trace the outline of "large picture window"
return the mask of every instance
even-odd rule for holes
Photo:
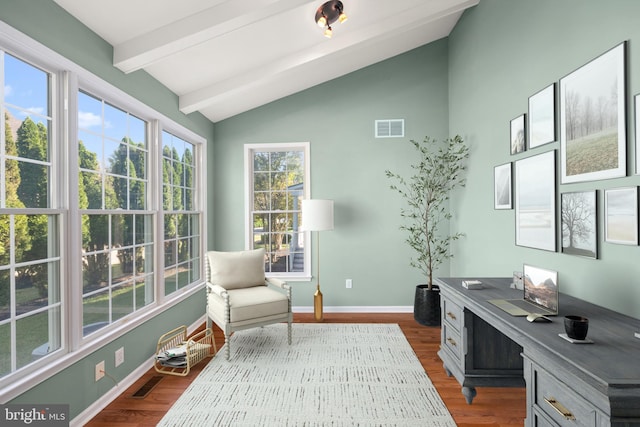
[[[203,268],[200,260],[205,240],[203,200],[206,190],[201,158],[206,157],[205,139],[178,125],[137,100],[0,22],[0,211],[0,384],[3,399],[11,400],[38,382],[68,367],[110,340],[123,334],[199,289]]]
[[[308,189],[308,143],[292,143],[290,144],[251,144],[245,146],[246,165],[248,189],[248,247],[252,249],[265,248],[267,255],[265,261],[265,270],[267,275],[282,276],[292,278],[309,276],[309,255],[305,249],[304,233],[299,229],[301,207],[300,203]]]

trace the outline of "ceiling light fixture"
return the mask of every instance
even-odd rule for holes
[[[337,0],[330,0],[321,5],[317,10],[315,16],[315,21],[319,27],[326,27],[324,34],[327,38],[332,38],[332,29],[331,25],[337,20],[341,23],[345,22],[348,18],[344,12],[344,8],[342,2]]]

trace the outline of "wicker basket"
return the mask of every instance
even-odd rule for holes
[[[214,356],[217,350],[211,328],[207,328],[191,337],[187,337],[187,330],[186,326],[181,326],[166,333],[159,338],[156,350],[156,359],[154,363],[155,370],[161,373],[173,375],[183,376],[187,375],[192,367],[207,357]],[[178,366],[172,366],[170,361],[159,359],[168,349],[183,348],[186,352],[183,363]]]

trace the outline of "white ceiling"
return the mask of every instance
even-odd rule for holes
[[[333,38],[327,39],[314,21],[315,11],[325,0],[118,0],[98,1],[76,0],[53,0],[114,47],[113,65],[127,74],[143,69],[179,96],[180,111],[188,114],[198,110],[213,123],[343,75],[447,36],[465,9],[476,5],[480,0],[342,0],[349,21],[333,24]]]

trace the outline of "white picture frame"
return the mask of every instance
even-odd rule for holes
[[[513,191],[512,186],[512,163],[511,162],[494,167],[494,209],[499,210],[505,210],[512,209],[513,205],[512,198]]]
[[[529,123],[527,127],[529,149],[535,148],[550,143],[555,142],[556,138],[556,84],[553,83],[530,97],[528,101],[528,117]]]
[[[605,242],[627,245],[638,245],[638,187],[625,187],[605,190]]]
[[[556,207],[556,149],[515,161],[515,187],[516,245],[556,252],[557,248]]]

